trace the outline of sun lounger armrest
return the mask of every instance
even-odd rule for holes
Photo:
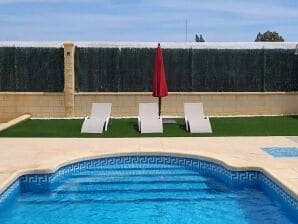
[[[185,115],[185,119],[184,117],[185,121],[186,131],[189,131],[189,123],[187,117]]]
[[[108,125],[110,120],[110,116],[108,116],[105,122],[104,130],[107,131]]]
[[[138,128],[141,133],[141,120],[139,115],[138,117]]]

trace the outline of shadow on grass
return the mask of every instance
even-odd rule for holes
[[[138,124],[134,124],[133,127],[135,131],[139,132],[139,129]]]
[[[292,115],[288,117],[290,117],[290,118],[298,120],[296,119],[298,119],[298,115]]]
[[[184,124],[179,124],[179,128],[182,130],[186,131],[186,125]]]

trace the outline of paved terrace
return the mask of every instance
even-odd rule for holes
[[[168,154],[185,156],[189,156],[215,162],[233,170],[240,170],[251,169],[261,171],[275,180],[291,194],[298,199],[298,157],[286,158],[275,158],[261,150],[260,147],[272,147],[276,146],[285,147],[298,147],[298,137],[218,137],[220,138],[210,137],[191,138],[120,138],[90,139],[86,138],[82,139],[76,138],[0,138],[0,192],[3,190],[19,176],[24,174],[40,172],[52,172],[64,165],[76,161],[84,159],[118,155],[137,154]]]

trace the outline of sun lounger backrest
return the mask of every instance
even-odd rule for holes
[[[106,119],[109,115],[110,117],[111,109],[111,103],[93,103],[92,106],[91,114],[91,118],[101,118]]]
[[[201,103],[184,103],[184,110],[185,116],[189,118],[189,119],[194,118],[204,118],[203,104]]]
[[[158,104],[156,103],[140,103],[139,106],[139,115],[141,119],[144,118],[146,119],[151,118],[158,118]]]

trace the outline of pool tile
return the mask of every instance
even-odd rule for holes
[[[274,157],[298,157],[298,148],[296,147],[266,147],[261,149],[263,150]]]

